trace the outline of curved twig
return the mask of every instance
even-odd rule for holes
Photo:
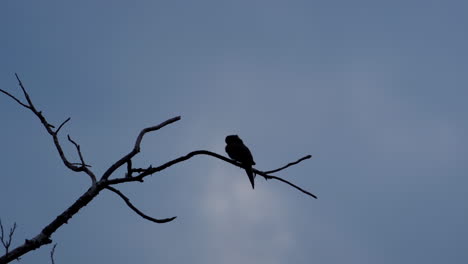
[[[176,217],[167,218],[163,219],[158,219],[148,216],[140,211],[139,209],[135,207],[125,195],[118,190],[110,186],[106,186],[105,188],[115,193],[122,198],[127,205],[129,207],[136,213],[143,218],[156,223],[166,223],[174,220]]]
[[[121,166],[126,163],[138,153],[140,152],[140,145],[144,135],[149,132],[155,131],[160,129],[164,127],[181,119],[180,115],[175,117],[167,120],[155,126],[145,128],[145,129],[141,130],[136,140],[133,150],[129,153],[116,162],[110,167],[108,169],[103,175],[101,178],[103,180],[107,180],[111,174]]]
[[[55,249],[57,245],[57,243],[55,243],[52,248],[50,253],[51,263],[54,264],[55,264],[54,256],[55,252]]]
[[[303,157],[298,160],[294,162],[289,163],[286,165],[280,168],[273,170],[263,172],[266,174],[269,174],[277,172],[287,168],[291,166],[299,163],[304,160],[309,159],[313,156],[310,155],[306,155],[308,156]]]

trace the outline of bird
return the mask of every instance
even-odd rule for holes
[[[248,147],[244,145],[243,141],[242,141],[238,135],[228,135],[225,139],[226,145],[225,150],[228,155],[232,159],[241,163],[244,167],[248,176],[253,189],[254,189],[254,174],[252,168],[252,166],[256,164],[250,151]]]

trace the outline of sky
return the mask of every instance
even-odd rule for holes
[[[275,169],[310,153],[313,158],[276,174],[316,194],[320,199],[313,199],[280,182],[257,179],[254,191],[243,170],[212,157],[198,156],[154,175],[143,182],[116,186],[142,211],[155,218],[178,217],[167,225],[149,222],[134,214],[115,193],[104,191],[53,235],[56,263],[319,263],[323,264],[400,263],[468,263],[468,150],[467,131],[468,64],[467,1],[434,1],[410,0],[396,1],[202,0],[196,1],[4,0],[0,3],[0,88],[22,97],[13,73],[18,73],[37,107],[56,126],[70,116],[72,120],[61,130],[60,139],[68,157],[78,162],[76,151],[66,140],[67,133],[80,144],[85,159],[98,176],[118,159],[130,151],[140,130],[179,115],[181,120],[144,138],[141,152],[133,162],[136,167],[156,166],[194,150],[203,149],[224,155],[224,136],[237,133],[251,150],[259,170]],[[91,182],[86,175],[69,171],[62,164],[50,138],[35,116],[4,95],[0,95],[0,218],[5,226],[18,225],[13,242],[14,247],[32,237],[87,190]],[[22,257],[21,263],[49,263],[50,244]],[[115,177],[125,174],[121,169]]]

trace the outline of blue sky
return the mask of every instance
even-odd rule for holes
[[[114,193],[104,192],[52,236],[57,243],[56,262],[61,263],[452,263],[468,263],[467,145],[468,36],[466,32],[468,4],[464,1],[162,1],[5,1],[0,2],[0,88],[20,95],[13,73],[20,74],[36,105],[54,125],[71,116],[71,122],[63,130],[61,139],[69,157],[78,160],[74,149],[65,141],[68,133],[81,145],[84,156],[98,175],[130,150],[137,134],[144,128],[181,114],[182,120],[144,138],[142,152],[134,162],[136,166],[156,165],[197,149],[205,149],[224,154],[224,136],[238,133],[250,148],[260,170],[274,169],[307,154],[314,158],[277,174],[317,194],[320,199],[314,200],[278,182],[258,180],[254,192],[242,170],[210,157],[197,157],[155,175],[143,184],[130,184],[118,187],[143,211],[155,217],[179,216],[170,224],[158,225],[139,218]],[[2,167],[0,191],[0,216],[4,224],[18,223],[15,245],[35,235],[87,189],[89,181],[86,176],[68,171],[62,165],[50,139],[33,115],[3,95],[0,99],[0,163]],[[23,257],[21,263],[48,263],[49,245]]]

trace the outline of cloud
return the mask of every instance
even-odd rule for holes
[[[251,189],[249,181],[243,170],[231,166],[227,167],[222,164],[215,164],[208,172],[208,181],[201,200],[201,208],[208,232],[203,243],[208,243],[210,251],[205,253],[208,261],[214,263],[283,263],[294,243],[291,230],[285,225],[287,212],[284,205],[277,195],[271,189],[267,189],[260,183],[255,190]],[[257,181],[264,180],[258,177]]]

